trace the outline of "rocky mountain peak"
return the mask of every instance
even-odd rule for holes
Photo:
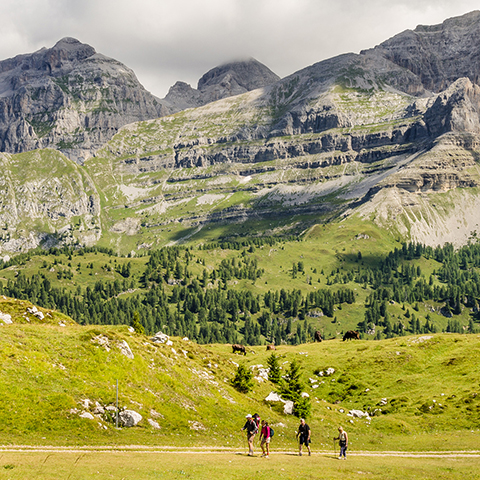
[[[57,42],[52,48],[43,48],[33,53],[21,55],[0,62],[0,151],[14,153],[47,147],[57,148],[80,163],[116,133],[125,124],[159,117],[171,112],[158,99],[144,89],[131,69],[115,60],[96,53],[94,48],[71,37],[66,37]]]
[[[78,40],[74,38],[70,37],[65,37],[58,41],[49,51],[55,52],[60,51],[64,55],[71,61],[81,61],[95,54],[96,50],[94,48],[87,44],[82,43]]]
[[[230,62],[213,68],[203,75],[198,82],[198,88],[194,89],[189,85],[183,82],[177,82],[169,91],[167,95],[164,99],[174,111],[178,111],[188,108],[195,108],[217,100],[245,93],[249,91],[268,86],[281,79],[267,67],[252,57],[246,60]]]
[[[225,83],[225,79],[231,85],[236,85],[239,89],[243,89],[242,93],[267,86],[281,79],[267,67],[253,58],[242,61],[235,61],[221,65],[210,70],[201,77],[198,83],[198,90],[204,91],[211,87]]]

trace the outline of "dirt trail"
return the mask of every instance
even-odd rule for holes
[[[246,452],[227,447],[220,447],[216,448],[208,447],[188,447],[158,446],[154,447],[150,446],[136,445],[112,446],[82,446],[78,447],[56,446],[33,446],[19,445],[15,446],[10,445],[6,446],[0,446],[0,453],[5,452],[29,452],[36,453],[40,452],[57,453],[98,453],[107,452],[130,453],[151,453],[160,454],[164,453],[173,454],[223,454],[246,455]],[[365,451],[349,452],[349,456],[388,457],[390,456],[412,458],[420,458],[424,457],[437,458],[446,458],[465,457],[480,458],[480,451],[434,451],[416,452],[394,451]],[[271,455],[290,455],[295,456],[299,453],[293,450],[285,451],[280,451],[272,450]],[[321,450],[317,452],[311,452],[315,456],[334,456],[333,451]]]

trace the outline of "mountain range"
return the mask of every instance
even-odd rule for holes
[[[298,234],[315,225],[331,221],[354,222],[374,222],[396,237],[434,245],[449,242],[460,245],[476,235],[479,205],[480,103],[480,11],[475,11],[432,26],[420,26],[397,35],[370,50],[329,58],[281,79],[253,58],[210,69],[200,80],[196,89],[178,81],[163,100],[146,92],[129,68],[72,38],[63,39],[52,48],[0,62],[0,145],[3,176],[0,180],[0,251],[13,252],[62,243],[99,244],[126,251],[191,240],[202,240],[228,236]]]

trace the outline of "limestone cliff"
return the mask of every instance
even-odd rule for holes
[[[81,162],[112,137],[124,124],[168,114],[168,108],[143,88],[132,71],[120,62],[97,53],[92,47],[72,38],[64,38],[51,48],[44,48],[32,54],[21,55],[0,62],[0,151],[14,153],[52,146]]]

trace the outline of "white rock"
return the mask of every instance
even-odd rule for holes
[[[162,332],[157,332],[151,339],[152,342],[157,343],[167,343],[169,340],[169,336],[165,334]]]
[[[81,418],[83,418],[93,420],[95,418],[91,413],[84,411],[78,416]]]
[[[185,341],[189,341],[188,337],[185,337],[181,340]]]
[[[130,326],[129,325],[128,330],[130,333],[134,333],[135,331],[136,330],[132,327]]]
[[[134,357],[134,355],[128,344],[125,340],[118,342],[118,346],[119,348],[121,353],[127,357],[131,359],[135,358]]]
[[[308,398],[311,396],[306,392],[302,392],[301,395],[302,398]]]
[[[355,418],[369,418],[369,416],[368,412],[364,412],[360,410],[350,410],[348,414],[349,415]]]
[[[332,375],[335,371],[335,369],[330,367],[330,368],[327,369],[325,373],[326,373],[327,376]]]
[[[44,319],[44,314],[42,312],[38,311],[33,314],[39,319],[42,320]]]
[[[271,392],[265,399],[266,402],[280,402],[285,403],[286,401],[281,398],[279,394],[275,392]]]
[[[7,314],[0,312],[0,320],[1,320],[6,324],[12,324],[12,318],[10,314]]]
[[[293,414],[294,406],[294,402],[289,400],[285,402],[284,407],[284,414],[291,415]]]
[[[125,410],[119,413],[119,419],[121,423],[124,427],[132,427],[138,424],[142,419],[143,418],[139,413],[132,410]]]
[[[89,409],[90,405],[92,402],[88,399],[84,399],[80,401],[80,402],[82,406],[85,410]]]
[[[189,425],[190,425],[190,429],[198,431],[199,430],[206,430],[206,428],[201,422],[197,421],[188,421]]]
[[[148,419],[148,423],[155,429],[161,429],[160,425],[157,423],[159,422],[157,422],[152,419]]]
[[[169,346],[173,345],[173,342],[171,340],[167,340],[166,345]]]

